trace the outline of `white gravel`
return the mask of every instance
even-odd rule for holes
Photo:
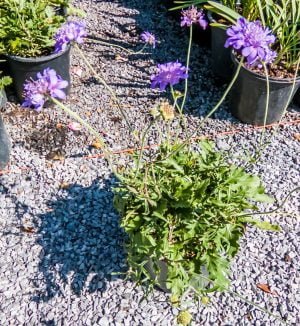
[[[62,113],[50,108],[39,114],[22,109],[13,103],[13,94],[9,95],[11,102],[6,108],[3,117],[13,142],[10,172],[0,176],[0,325],[9,325],[174,325],[178,310],[169,304],[167,295],[157,290],[145,299],[142,289],[123,277],[127,267],[123,246],[124,234],[119,225],[119,218],[112,206],[111,186],[115,181],[104,159],[85,157],[100,152],[90,146],[93,140],[84,130],[76,133],[68,130],[66,126],[70,120]],[[157,49],[151,54],[136,55],[127,59],[126,54],[120,50],[92,44],[83,46],[84,52],[95,68],[100,71],[119,96],[134,128],[141,130],[149,120],[148,111],[158,98],[166,95],[150,89],[149,77],[157,63],[179,59],[184,62],[187,37],[180,27],[166,15],[166,11],[159,0],[146,1],[134,0],[104,1],[76,0],[75,4],[89,13],[86,18],[90,34],[132,48],[139,48],[139,34],[146,29],[156,34],[160,42]],[[280,212],[263,218],[280,224],[283,230],[279,233],[263,232],[250,227],[242,241],[240,252],[232,263],[231,289],[293,325],[300,325],[300,303],[299,287],[300,271],[299,217],[300,207],[299,192],[293,194]],[[124,123],[103,87],[92,79],[83,63],[73,50],[72,59],[73,85],[68,104],[93,124],[104,136],[108,144],[115,149],[125,148],[133,143]],[[269,192],[280,202],[292,190],[300,185],[299,162],[300,142],[295,135],[300,133],[299,123],[279,127],[277,134],[259,160],[250,170],[261,176]],[[188,304],[193,316],[193,325],[281,325],[280,321],[253,306],[231,293],[213,293],[208,305]],[[186,114],[191,129],[196,128],[204,114],[218,101],[224,89],[216,84],[211,75],[210,50],[194,45],[191,63],[190,94]],[[242,156],[245,149],[254,150],[261,132],[241,124],[231,116],[225,103],[205,125],[199,134],[213,135],[218,148],[230,150],[234,156]],[[293,106],[284,122],[300,120],[299,108]],[[268,284],[274,294],[265,293],[256,287],[257,283]],[[241,132],[227,135],[215,135],[225,131],[237,129]],[[117,163],[124,164],[127,156],[117,156]],[[260,206],[264,210],[271,210],[274,206]],[[82,76],[78,77],[78,68],[82,68]],[[157,141],[154,134],[149,143]]]

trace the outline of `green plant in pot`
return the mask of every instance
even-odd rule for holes
[[[122,216],[121,224],[128,236],[127,251],[129,264],[134,278],[141,282],[149,281],[179,297],[191,290],[199,294],[206,291],[223,290],[227,288],[229,283],[228,276],[230,262],[239,249],[239,242],[245,231],[245,223],[249,222],[261,227],[271,230],[276,228],[265,222],[260,222],[251,218],[249,214],[245,214],[245,209],[255,209],[254,201],[270,201],[258,177],[246,173],[244,169],[231,164],[225,154],[216,151],[211,142],[201,141],[197,150],[192,149],[190,145],[166,144],[160,146],[158,154],[154,160],[146,160],[137,168],[132,169],[125,174],[115,190],[115,206]]]
[[[250,22],[243,18],[239,18],[236,24],[227,30],[228,37],[225,46],[234,48],[232,59],[237,67],[238,56],[245,57],[245,63],[242,67],[238,78],[232,90],[231,94],[230,107],[234,115],[244,122],[259,125],[270,124],[280,121],[284,115],[289,104],[300,84],[299,74],[300,52],[300,42],[299,33],[297,29],[297,23],[300,18],[300,6],[296,6],[296,1],[293,0],[288,2],[276,3],[269,1],[263,5],[260,1],[260,21]]]
[[[217,79],[222,83],[229,82],[232,76],[234,69],[230,54],[230,50],[223,47],[226,40],[226,29],[231,25],[231,20],[242,15],[251,21],[253,17],[256,17],[257,8],[256,4],[256,0],[246,0],[242,1],[230,0],[218,1],[196,0],[190,0],[188,1],[175,1],[179,6],[175,8],[185,8],[194,5],[203,8],[207,11],[207,15],[211,29],[212,72]],[[226,14],[221,11],[222,7],[227,9]]]
[[[151,123],[139,134],[133,133],[139,149],[133,156],[133,161],[129,161],[130,168],[122,169],[113,164],[113,156],[103,139],[88,123],[58,100],[64,98],[62,90],[66,82],[51,69],[47,69],[37,75],[35,79],[26,82],[26,95],[24,106],[33,107],[40,111],[46,102],[50,100],[83,125],[98,139],[103,149],[103,153],[118,181],[114,189],[115,194],[114,199],[115,206],[121,215],[121,224],[127,234],[127,245],[128,263],[130,268],[129,275],[134,277],[139,283],[157,285],[181,298],[191,290],[198,296],[207,291],[226,289],[229,283],[227,276],[231,260],[238,251],[240,238],[244,235],[246,222],[268,230],[278,230],[278,227],[252,218],[250,212],[256,208],[255,201],[272,201],[266,194],[259,178],[246,172],[244,168],[233,164],[226,153],[218,152],[210,142],[203,141],[193,145],[192,141],[196,131],[190,133],[183,112],[187,93],[188,67],[177,61],[158,65],[157,71],[151,78],[151,86],[164,91],[170,85],[173,103],[165,102],[160,103],[151,111],[152,117]],[[154,150],[147,150],[145,146],[149,134],[154,129],[159,133],[162,143]],[[176,130],[172,134],[170,126],[175,114],[179,115],[180,125],[184,126],[184,138],[180,134],[182,130]],[[202,121],[196,132],[200,130],[208,117],[216,111],[228,93],[231,86],[230,84],[220,101]],[[181,80],[185,81],[184,95],[173,89]],[[187,58],[187,64],[191,56],[189,47]],[[39,87],[41,83],[46,87]],[[157,124],[162,127],[156,129]]]
[[[61,30],[65,28],[67,16],[61,14],[55,9],[57,5],[66,5],[68,1],[31,0],[27,1],[19,0],[0,0],[0,54],[4,55],[7,61],[17,94],[20,99],[23,99],[23,85],[26,80],[35,77],[37,72],[41,71],[47,67],[53,68],[66,80],[70,81],[69,65],[70,60],[69,55],[70,47],[67,46],[62,49],[57,50],[57,38]]]
[[[159,87],[163,92],[170,83],[174,102],[173,105],[163,102],[151,111],[154,120],[141,136],[141,150],[134,158],[134,164],[117,176],[119,182],[115,189],[114,203],[121,216],[121,224],[128,236],[127,251],[130,274],[137,282],[157,285],[180,299],[192,290],[198,296],[208,291],[225,290],[229,285],[228,276],[230,262],[239,249],[239,241],[245,231],[246,222],[268,230],[278,230],[278,227],[252,218],[248,210],[256,209],[255,201],[273,201],[266,193],[258,177],[249,174],[243,168],[233,164],[227,154],[216,151],[212,143],[203,140],[196,147],[190,143],[194,133],[189,134],[183,114],[184,97],[174,91],[173,86],[183,79],[187,80],[187,68],[176,62],[158,65],[158,73],[152,76],[152,87]],[[178,136],[172,137],[168,131],[162,143],[154,153],[144,149],[147,134],[160,119],[164,119],[168,126],[173,118],[176,109],[185,127],[185,140],[180,140]],[[214,112],[222,102],[223,97],[208,116]],[[205,118],[198,128],[202,128]]]

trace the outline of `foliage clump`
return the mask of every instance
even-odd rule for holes
[[[53,2],[43,0],[0,0],[0,53],[12,55],[16,55],[26,57],[34,57],[43,55],[47,55],[53,51],[54,41],[54,35],[60,27],[65,21],[66,17],[60,14],[58,9],[53,6]]]
[[[168,263],[166,285],[173,295],[181,295],[190,288],[199,289],[203,284],[203,266],[207,270],[209,279],[213,281],[213,289],[223,290],[227,288],[229,282],[227,277],[229,270],[229,262],[239,249],[239,240],[244,233],[246,221],[268,229],[277,229],[268,223],[254,220],[244,213],[248,209],[257,209],[252,201],[270,201],[258,177],[249,174],[241,167],[228,163],[224,154],[216,151],[210,142],[204,141],[200,143],[201,151],[196,151],[181,144],[171,146],[165,145],[160,147],[160,152],[155,160],[149,162],[145,161],[139,169],[131,169],[114,190],[115,194],[114,203],[122,218],[121,224],[129,238],[127,246],[129,265],[138,281],[146,280],[151,282],[151,276],[145,267],[150,258],[154,264],[157,279],[159,279],[160,265],[155,262],[162,261]]]

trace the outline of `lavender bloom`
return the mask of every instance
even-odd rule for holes
[[[37,73],[37,80],[26,81],[24,88],[25,99],[22,105],[24,107],[33,107],[39,112],[43,107],[48,98],[51,97],[61,99],[65,99],[66,95],[62,89],[66,88],[68,86],[68,82],[64,80],[58,75],[57,75],[55,70],[48,68],[41,73]]]
[[[151,76],[151,88],[159,87],[161,91],[164,91],[168,85],[169,84],[172,86],[178,83],[179,83],[180,79],[184,79],[188,78],[187,69],[187,68],[177,61],[178,62],[171,62],[164,64],[160,64],[157,66],[158,70],[157,74]]]
[[[225,43],[224,47],[232,47],[240,52],[247,60],[247,64],[251,66],[261,66],[260,62],[270,63],[274,60],[276,56],[276,52],[271,50],[270,46],[275,42],[275,36],[271,34],[271,30],[262,26],[261,22],[257,21],[253,22],[249,22],[244,18],[240,18],[237,22],[235,26],[233,26],[227,30],[227,35],[229,36]]]
[[[238,18],[236,25],[231,26],[233,27],[228,28],[226,32],[227,36],[229,36],[226,41],[224,46],[227,48],[231,46],[232,47],[237,50],[241,49],[242,45],[243,47],[245,43],[245,37],[244,32],[246,28],[248,21],[243,17],[239,19]]]
[[[65,50],[66,46],[71,42],[74,41],[80,44],[83,43],[83,38],[87,36],[87,34],[85,30],[85,23],[83,22],[68,22],[62,26],[58,31],[55,36],[55,53]]]
[[[141,35],[141,40],[146,43],[150,45],[154,48],[156,47],[156,39],[155,35],[147,31],[144,31]]]
[[[181,25],[181,27],[185,26],[189,27],[193,24],[197,24],[197,23],[205,30],[208,24],[208,23],[205,17],[203,10],[198,10],[196,7],[192,6],[190,8],[186,10],[182,10]]]

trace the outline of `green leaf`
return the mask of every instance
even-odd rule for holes
[[[253,218],[249,216],[245,216],[245,217],[240,218],[240,220],[246,223],[248,223],[254,225],[259,228],[264,230],[271,231],[281,231],[281,230],[280,226],[272,224],[266,221],[262,221],[254,219]]]

